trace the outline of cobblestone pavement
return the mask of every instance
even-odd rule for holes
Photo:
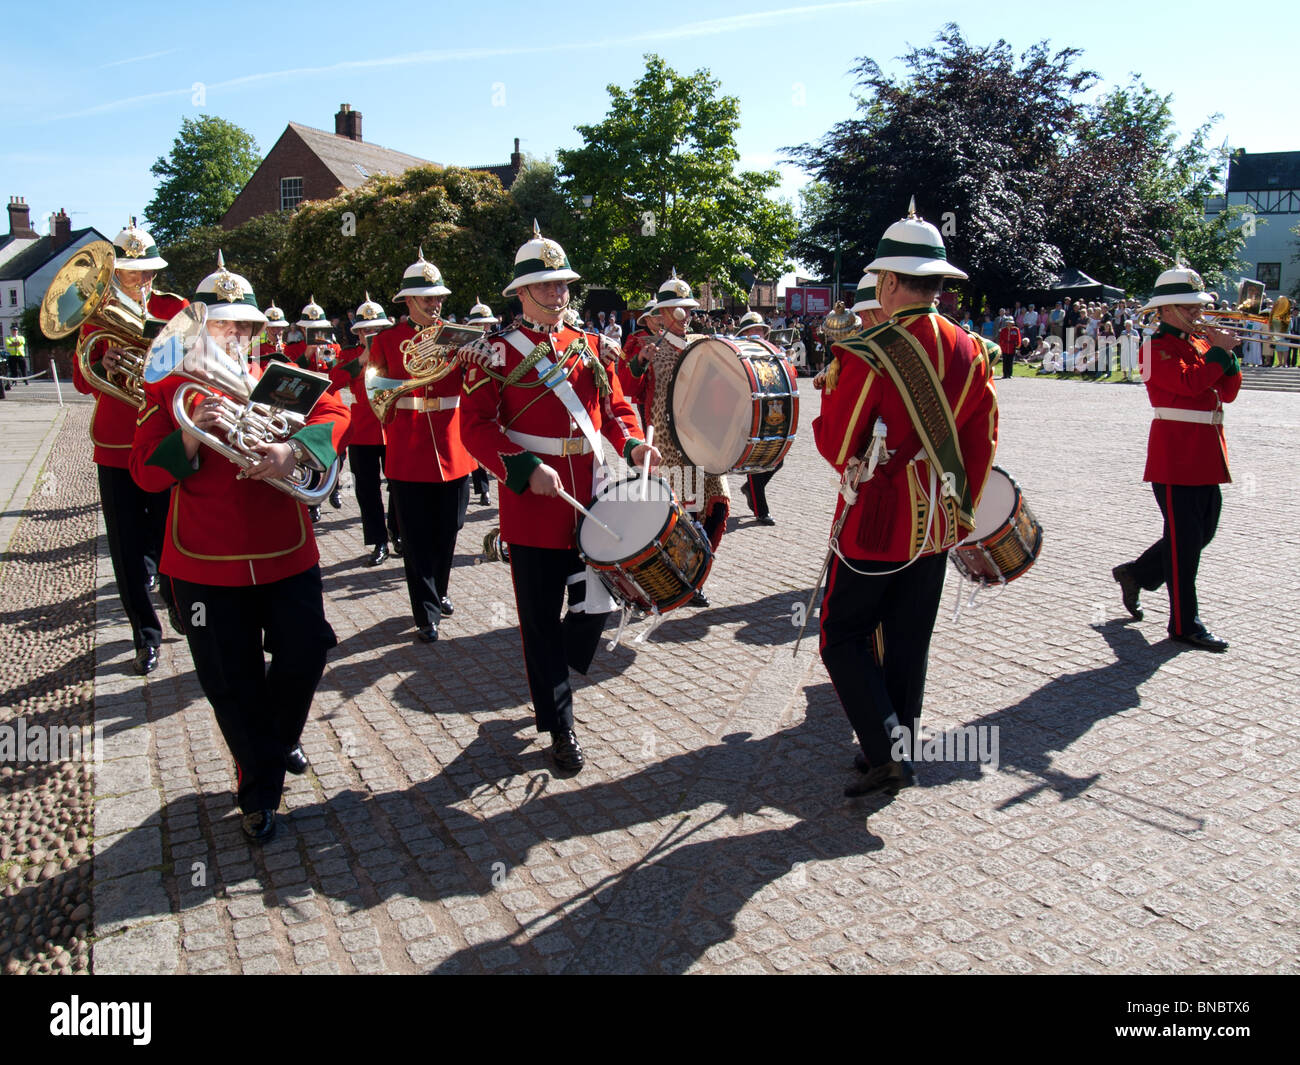
[[[589,766],[578,778],[556,779],[532,727],[506,566],[474,562],[496,511],[471,506],[451,583],[457,610],[431,648],[413,642],[399,562],[365,569],[354,501],[320,525],[328,613],[339,637],[303,739],[314,771],[289,783],[281,835],[260,851],[243,843],[231,797],[231,765],[180,639],[168,638],[159,671],[144,684],[130,674],[130,646],[101,547],[96,628],[96,722],[106,730],[106,760],[96,773],[93,969],[99,972],[875,972],[1300,972],[1296,869],[1298,665],[1294,655],[1300,487],[1281,450],[1295,438],[1300,409],[1288,394],[1245,392],[1229,411],[1228,438],[1237,482],[1226,489],[1222,525],[1201,566],[1202,616],[1233,645],[1227,656],[1173,650],[1164,595],[1146,595],[1147,620],[1128,624],[1109,571],[1159,535],[1158,509],[1141,477],[1149,412],[1141,387],[1016,379],[1002,384],[1001,464],[1015,475],[1047,533],[1043,557],[1027,576],[951,616],[964,586],[950,575],[932,650],[925,721],[931,729],[997,725],[999,765],[921,763],[920,783],[889,805],[839,796],[851,774],[852,736],[815,652],[815,635],[793,657],[795,604],[806,599],[822,558],[835,480],[811,444],[818,395],[806,389],[801,436],[770,490],[775,528],[738,514],[708,581],[711,609],[676,611],[647,642],[602,652],[575,699]]]

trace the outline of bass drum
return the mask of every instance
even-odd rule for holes
[[[690,601],[696,591],[703,587],[711,568],[712,554],[709,544],[664,479],[654,476],[644,479],[636,475],[604,486],[589,506],[592,515],[617,533],[619,541],[584,516],[578,528],[579,552],[585,564],[595,570],[616,600],[649,613],[664,613]]]
[[[951,558],[960,574],[973,582],[1005,584],[1024,574],[1036,561],[1042,550],[1043,530],[1030,509],[1018,484],[1001,467],[993,466],[975,514],[976,524],[970,535],[951,550]]]
[[[685,458],[711,475],[761,473],[775,470],[793,444],[798,422],[798,392],[796,372],[778,348],[763,340],[747,337],[704,337],[685,347],[668,387],[667,402],[670,435]]]

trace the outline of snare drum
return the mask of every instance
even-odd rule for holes
[[[709,545],[663,478],[634,476],[604,486],[589,506],[592,515],[615,531],[622,539],[617,541],[584,515],[578,529],[579,552],[584,562],[598,573],[613,596],[623,604],[664,613],[690,601],[706,580],[713,560]]]
[[[668,386],[667,403],[670,435],[685,458],[711,475],[769,472],[776,468],[792,445],[798,423],[798,390],[796,373],[778,348],[756,337],[704,337],[689,344],[684,350]]]
[[[976,524],[972,533],[952,550],[951,557],[960,574],[977,583],[1007,583],[1025,573],[1036,561],[1041,551],[1043,535],[1042,528],[1031,511],[1017,483],[1001,467],[993,466],[975,514]]]

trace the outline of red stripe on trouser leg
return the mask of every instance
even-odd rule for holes
[[[826,588],[820,604],[819,633],[819,653],[824,649],[826,641],[826,626],[830,598],[840,559],[836,557],[832,559],[827,578]]]
[[[1170,578],[1169,576],[1173,618],[1171,618],[1174,632],[1182,636],[1182,625],[1181,590],[1178,578],[1179,571],[1174,516],[1173,485],[1166,485],[1166,518],[1169,529],[1169,547],[1171,563]]]

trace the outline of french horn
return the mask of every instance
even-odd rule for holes
[[[400,344],[399,350],[403,358],[403,366],[410,379],[394,379],[381,376],[373,368],[367,371],[365,378],[366,393],[376,416],[381,422],[386,421],[399,398],[415,390],[437,382],[458,367],[455,351],[485,334],[485,330],[478,327],[438,321],[420,330],[413,336]]]

